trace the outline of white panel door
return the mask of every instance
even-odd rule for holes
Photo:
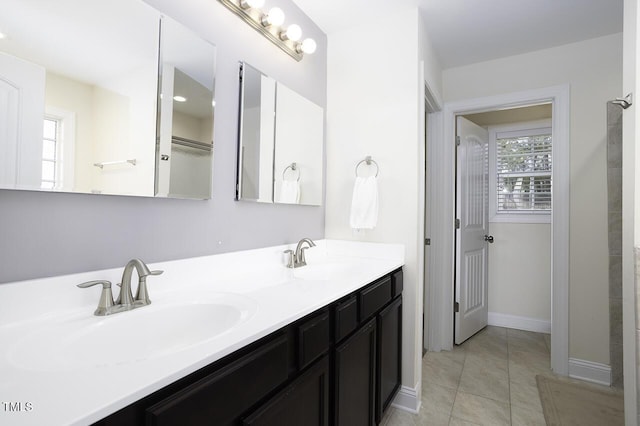
[[[457,150],[456,217],[460,222],[456,234],[456,274],[455,284],[457,308],[455,315],[455,343],[460,344],[487,325],[488,317],[488,246],[486,239],[488,232],[488,131],[462,117],[457,117],[457,135],[459,143]]]
[[[39,66],[4,53],[0,52],[0,188],[19,188],[32,189],[39,188],[41,184],[42,156],[42,146],[44,111],[45,69]]]

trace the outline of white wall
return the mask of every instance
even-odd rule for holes
[[[93,137],[93,108],[92,101],[93,89],[91,85],[54,73],[47,72],[46,77],[45,106],[52,107],[75,113],[75,179],[76,184],[72,190],[90,193],[91,189],[92,174],[96,173],[96,169],[93,165],[93,146],[91,142]]]
[[[606,169],[606,102],[619,95],[622,85],[622,35],[618,34],[543,50],[447,70],[443,73],[444,96],[446,101],[461,100],[566,84],[571,87],[570,196],[571,224],[570,229],[570,318],[569,343],[570,357],[607,364],[609,360],[607,214]]]
[[[551,226],[547,224],[501,223],[489,223],[489,233],[494,237],[495,242],[489,246],[489,312],[529,318],[547,322],[551,322]]]
[[[640,13],[637,0],[624,0],[623,83],[623,90],[620,95],[634,94],[636,105],[626,110],[623,114],[623,225],[622,240],[623,274],[623,335],[625,424],[640,424],[639,408],[640,404],[639,392],[640,380],[637,373],[640,333],[638,329],[637,314],[640,297],[636,289],[638,284],[635,273],[636,263],[634,248],[640,246],[640,226],[635,225],[640,223],[640,195],[636,192],[640,190],[640,174],[636,172],[640,169],[640,150],[636,147],[640,138],[640,110],[637,105],[637,98],[640,93],[636,75],[640,67],[637,62],[640,58],[640,40],[638,30],[640,26]]]
[[[439,90],[439,65],[422,43],[418,44],[419,37],[425,37],[417,8],[387,16],[383,28],[393,28],[394,37],[381,30],[381,22],[367,22],[354,28],[334,33],[329,36],[331,46],[328,57],[327,157],[326,238],[403,243],[406,250],[404,283],[402,385],[417,389],[421,371],[420,367],[422,331],[422,273],[419,259],[422,248],[420,190],[420,176],[424,153],[420,112],[423,89],[419,76],[419,62],[422,57],[437,81],[430,83]],[[379,164],[379,214],[377,228],[355,235],[349,227],[349,210],[355,176],[354,167],[369,154]]]

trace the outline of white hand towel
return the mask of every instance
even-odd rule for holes
[[[378,216],[378,196],[377,179],[374,175],[369,177],[356,177],[354,188],[351,208],[350,223],[351,227],[355,229],[372,229],[376,227]]]
[[[279,203],[298,204],[300,201],[300,186],[298,180],[283,180],[281,186],[280,196]]]

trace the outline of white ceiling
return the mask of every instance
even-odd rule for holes
[[[328,36],[338,31],[361,24],[365,21],[382,21],[386,15],[405,9],[418,6],[424,19],[431,41],[444,69],[497,58],[546,48],[616,33],[622,31],[623,0],[293,0]],[[394,29],[381,27],[381,31],[389,31],[391,36]]]

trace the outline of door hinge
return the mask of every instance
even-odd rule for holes
[[[455,227],[456,229],[460,229],[461,225],[460,219],[455,219]]]
[[[456,146],[460,146],[461,144],[461,140],[460,136],[456,136]]]
[[[454,302],[454,313],[458,313],[459,311],[459,302]]]
[[[429,238],[425,238],[425,245],[430,246],[431,244],[431,239]]]

